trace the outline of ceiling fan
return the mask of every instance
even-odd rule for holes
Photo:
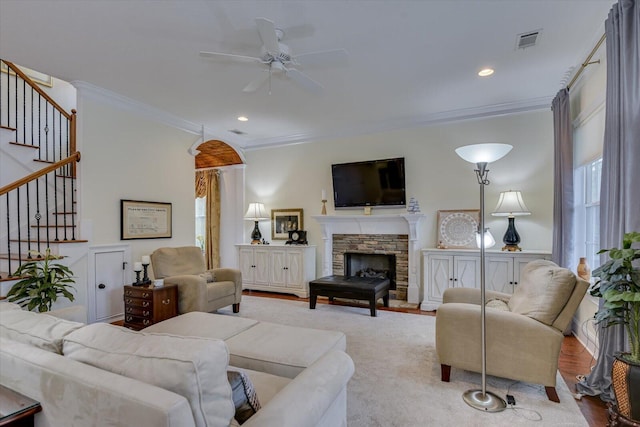
[[[345,49],[336,49],[293,55],[287,45],[281,42],[285,31],[275,27],[275,23],[265,18],[255,18],[257,29],[263,44],[260,51],[260,57],[255,57],[216,52],[201,51],[200,55],[205,57],[224,58],[237,61],[252,62],[267,65],[269,73],[249,83],[243,88],[243,92],[254,92],[264,85],[268,80],[269,84],[269,95],[271,92],[271,78],[272,74],[284,75],[308,91],[320,94],[323,90],[323,86],[299,70],[294,66],[332,63],[346,60],[348,55]]]

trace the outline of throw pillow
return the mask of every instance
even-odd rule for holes
[[[242,370],[229,369],[227,372],[227,377],[232,389],[232,396],[236,411],[234,419],[240,424],[242,424],[247,420],[261,408],[254,386],[248,376]]]
[[[543,260],[538,260],[528,263],[522,270],[520,282],[508,303],[510,311],[530,317],[547,325],[551,326],[566,304],[574,289],[576,282],[576,277],[570,270],[557,266],[554,262]]]
[[[55,353],[62,354],[62,341],[64,336],[86,325],[80,323],[61,319],[46,314],[17,309],[10,309],[5,311],[3,310],[0,316],[0,336],[19,342],[37,347]]]
[[[229,357],[226,345],[222,340],[139,332],[108,324],[97,323],[89,325],[66,336],[63,345],[64,356],[120,375],[135,379],[168,390],[185,397],[189,401],[196,427],[228,427],[232,419],[234,411],[229,384],[226,375]]]
[[[491,308],[496,309],[502,311],[510,311],[509,307],[507,302],[501,299],[497,298],[493,298],[493,299],[488,300],[485,305],[487,308]]]

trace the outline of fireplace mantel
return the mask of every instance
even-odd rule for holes
[[[409,272],[407,298],[408,302],[415,303],[421,303],[423,292],[419,277],[419,250],[418,227],[420,223],[427,215],[421,214],[407,214],[363,215],[315,215],[311,217],[320,223],[324,247],[322,251],[322,276],[333,275],[332,255],[333,249],[333,234],[408,234],[409,246]]]

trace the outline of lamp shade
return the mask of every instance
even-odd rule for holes
[[[530,215],[531,213],[523,202],[522,196],[520,191],[516,191],[508,190],[510,191],[501,192],[499,198],[498,203],[492,215],[495,216],[515,216]]]
[[[247,211],[244,216],[244,220],[250,220],[257,221],[266,220],[270,219],[270,218],[265,208],[263,203],[250,203]]]
[[[494,246],[496,242],[493,236],[487,227],[486,229],[485,227],[485,231],[483,235],[484,239],[484,244],[485,248],[490,248]],[[481,248],[482,243],[481,238],[480,232],[476,232],[476,243],[478,248]]]
[[[481,144],[476,144],[463,146],[455,149],[455,152],[463,159],[471,163],[489,163],[498,160],[506,155],[513,148],[510,144],[494,143],[483,143]]]

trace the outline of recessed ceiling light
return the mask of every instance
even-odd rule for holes
[[[244,116],[239,116],[237,119],[240,121],[244,122],[248,121],[248,118]]]
[[[484,77],[492,75],[494,72],[494,70],[490,68],[485,68],[478,72],[478,75],[482,77]]]

